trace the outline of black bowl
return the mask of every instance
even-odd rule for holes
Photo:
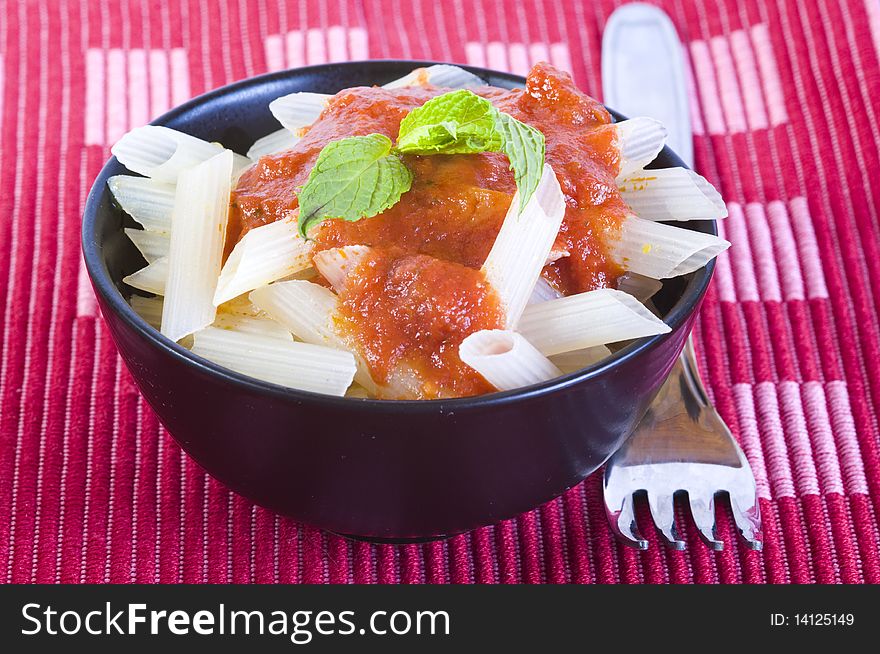
[[[338,398],[293,390],[248,378],[199,358],[150,327],[125,302],[130,290],[120,280],[145,263],[121,230],[130,219],[114,206],[106,184],[108,177],[128,171],[113,157],[98,175],[87,201],[83,224],[83,255],[104,317],[118,349],[143,394],[179,445],[213,476],[256,503],[315,526],[350,535],[378,539],[418,539],[453,534],[506,519],[556,497],[597,469],[633,431],[680,353],[712,274],[712,264],[688,277],[669,280],[655,299],[672,332],[634,342],[604,361],[576,373],[516,391],[453,400],[389,401]],[[307,67],[241,81],[198,97],[154,121],[243,152],[258,138],[278,128],[267,107],[271,99],[296,91],[335,92],[348,86],[382,84],[430,62],[372,61]],[[471,67],[471,71],[493,85],[510,88],[525,83],[522,77]],[[670,150],[664,150],[654,165],[658,167],[684,166]],[[714,222],[688,223],[691,229],[715,234]]]

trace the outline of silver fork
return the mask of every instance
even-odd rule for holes
[[[604,481],[604,498],[607,515],[613,531],[626,544],[644,551],[649,543],[639,533],[634,514],[634,494],[645,491],[653,521],[671,548],[679,550],[685,549],[685,541],[680,538],[675,523],[674,500],[676,495],[686,493],[694,521],[704,542],[715,550],[723,550],[723,542],[717,538],[715,523],[715,500],[719,495],[728,494],[736,526],[750,549],[762,549],[761,520],[754,477],[748,462],[726,425],[710,402],[699,376],[692,341],[689,337],[685,348],[650,408],[632,436],[606,465]]]
[[[671,546],[678,550],[686,547],[676,531],[674,505],[675,494],[687,493],[693,518],[703,540],[717,551],[724,547],[715,532],[715,498],[728,493],[737,527],[751,549],[762,549],[761,524],[754,477],[746,458],[709,400],[699,376],[690,337],[682,354],[635,433],[607,464],[604,483],[605,509],[614,532],[627,544],[646,550],[648,542],[639,535],[635,520],[633,494],[645,490],[654,523]],[[606,103],[630,116],[647,115],[660,119],[669,130],[669,145],[693,168],[692,131],[688,107],[682,46],[671,19],[658,7],[634,2],[615,9],[604,28],[602,48],[603,92]],[[646,49],[653,54],[645,57]]]

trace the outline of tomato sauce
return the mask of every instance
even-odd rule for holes
[[[504,318],[497,296],[488,285],[480,270],[447,260],[421,254],[410,254],[400,248],[374,248],[348,279],[346,288],[340,292],[340,324],[356,343],[383,395],[427,398],[464,396],[492,392],[493,387],[460,360],[457,349],[464,337],[479,330],[498,328],[503,324]]]
[[[430,398],[473,395],[493,390],[484,379],[458,359],[460,341],[476,330],[501,327],[504,318],[497,300],[479,270],[494,242],[516,187],[506,157],[499,152],[469,155],[405,156],[405,162],[413,173],[413,186],[396,205],[380,215],[354,222],[327,219],[314,234],[317,250],[360,244],[374,247],[341,294],[340,324],[369,365],[372,376],[394,396]],[[530,72],[525,89],[505,90],[488,87],[475,90],[505,112],[539,129],[546,138],[546,159],[557,174],[568,207],[554,250],[566,254],[545,267],[543,275],[565,295],[610,286],[623,271],[611,260],[609,249],[628,210],[615,185],[619,156],[610,116],[601,105],[578,90],[567,74],[541,63]],[[320,118],[291,150],[266,157],[242,175],[232,197],[227,243],[228,251],[249,230],[287,216],[297,208],[297,189],[304,185],[321,149],[333,140],[379,132],[394,140],[404,115],[445,90],[423,87],[390,90],[363,87],[344,90],[335,96]]]

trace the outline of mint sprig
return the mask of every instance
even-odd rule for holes
[[[400,154],[432,155],[439,154],[461,154],[503,151],[509,159],[520,196],[520,213],[527,204],[541,179],[545,153],[545,139],[540,131],[498,110],[487,100],[467,90],[458,90],[435,97],[409,113],[400,124],[396,148],[388,137],[378,134],[346,138],[330,143],[322,149],[306,183],[299,193],[299,231],[305,238],[310,225],[331,218],[353,221],[377,215],[394,205],[411,186],[412,174],[402,161]]]
[[[397,146],[399,152],[419,155],[476,153],[501,150],[503,137],[497,127],[499,112],[489,101],[467,90],[459,90],[435,97],[409,113],[400,124]]]
[[[386,210],[398,202],[402,194],[411,189],[412,173],[404,164],[398,154],[392,152],[392,144],[389,138],[378,133],[365,136],[352,137],[329,143],[320,153],[306,183],[299,194],[299,213],[298,226],[300,234],[305,238],[310,225],[328,218],[338,218],[351,221],[374,216]]]
[[[518,120],[507,114],[499,112],[498,128],[502,136],[502,149],[507,156],[515,176],[516,185],[520,195],[519,211],[522,212],[536,189],[542,176],[545,156],[545,139],[543,134],[537,129]]]

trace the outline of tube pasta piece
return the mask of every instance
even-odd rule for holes
[[[295,272],[280,279],[278,281],[302,280],[309,281],[314,281],[318,275],[318,271],[313,267],[309,267],[296,272]]]
[[[612,256],[626,270],[656,279],[664,279],[689,273],[703,267],[711,260],[730,246],[729,242],[716,236],[646,220],[630,215],[624,220],[620,232],[620,238],[612,246]]]
[[[146,229],[152,231],[170,233],[175,193],[175,186],[147,178],[128,175],[118,175],[108,179],[108,187],[117,202],[123,210]]]
[[[683,168],[669,168],[671,169],[643,170],[630,174],[617,182],[622,196],[635,214],[644,219],[658,221],[680,221],[721,219],[729,215],[726,206],[720,194],[705,178],[690,170]]]
[[[395,89],[410,86],[423,86],[430,85],[440,88],[458,89],[482,86],[486,84],[481,78],[457,66],[445,64],[438,64],[427,67],[415,69],[405,76],[384,85],[384,89]]]
[[[625,177],[639,170],[655,159],[657,155],[664,146],[667,138],[667,130],[659,121],[646,117],[639,117],[619,122],[615,124],[620,151],[620,165],[617,178]]]
[[[527,306],[517,329],[544,355],[550,356],[605,344],[669,332],[670,328],[633,297],[620,291],[604,288]]]
[[[338,305],[338,300],[334,293],[325,287],[309,282],[296,280],[287,282],[281,282],[259,288],[250,293],[249,298],[254,305],[285,327],[301,340],[310,343],[343,349],[348,349],[335,331],[334,318]]]
[[[296,217],[292,216],[251,230],[235,245],[221,271],[213,301],[214,305],[219,305],[240,295],[310,267],[311,261],[312,243],[304,239],[298,234]]]
[[[151,263],[162,257],[167,257],[169,253],[170,239],[170,234],[163,232],[156,232],[149,230],[142,230],[130,228],[125,228],[124,232],[144,257],[147,262]]]
[[[137,295],[132,295],[129,301],[130,305],[135,312],[149,324],[156,329],[160,329],[163,303],[163,298],[159,296],[148,297]]]
[[[279,323],[266,316],[251,316],[234,313],[218,313],[212,326],[216,328],[225,329],[241,333],[252,334],[269,338],[279,338],[283,340],[292,341],[293,337],[291,333]]]
[[[566,374],[580,370],[600,361],[610,356],[611,352],[607,347],[603,345],[596,346],[562,353],[549,357],[550,361],[560,369],[564,375]]]
[[[123,282],[134,288],[158,295],[164,295],[165,293],[169,267],[169,261],[167,257],[162,257],[150,263],[145,267],[123,278]]]
[[[241,316],[253,317],[266,316],[263,312],[251,302],[247,295],[242,294],[222,304],[217,307],[217,315],[225,314],[229,314]]]
[[[519,208],[519,193],[515,194],[498,235],[482,268],[487,280],[499,296],[506,316],[505,325],[509,329],[515,326],[532,293],[558,233],[565,211],[565,201],[555,174],[549,165],[545,165],[542,177],[532,197],[520,215]]]
[[[350,385],[356,370],[355,358],[348,352],[331,348],[296,342],[258,334],[208,327],[195,333],[192,352],[217,364],[245,375],[287,387],[331,395],[343,396]]]
[[[372,395],[368,390],[356,383],[353,383],[346,392],[345,397],[350,398],[367,399],[372,397]]]
[[[185,133],[162,126],[147,125],[133,130],[124,135],[111,149],[112,154],[130,170],[162,182],[175,182],[182,171],[200,164],[224,151],[220,144],[207,142]],[[235,171],[251,164],[251,161],[239,155],[233,155],[233,162]]]
[[[279,282],[254,290],[249,296],[252,303],[286,328],[304,342],[349,351],[353,350],[339,334],[336,329],[336,317],[338,310],[338,299],[334,293],[325,287],[307,281],[293,280],[285,282]],[[377,388],[368,371],[366,362],[353,351],[358,367],[356,378],[359,384],[375,395]]]
[[[174,342],[211,324],[215,320],[216,308],[213,301],[221,265],[228,214],[233,168],[233,152],[226,150],[199,165],[181,172],[175,203],[170,243],[168,275],[161,332]]]
[[[634,297],[640,302],[644,303],[659,291],[664,284],[658,280],[631,272],[626,272],[617,279],[617,289]]]
[[[300,137],[286,128],[282,128],[263,137],[257,140],[247,152],[247,157],[253,161],[258,161],[261,157],[290,149],[299,141]]]
[[[276,99],[269,104],[269,109],[282,126],[296,136],[301,137],[305,129],[316,121],[328,104],[332,96],[325,94],[306,92],[299,92],[283,96]]]
[[[562,374],[559,368],[540,352],[519,333],[507,330],[482,330],[472,334],[463,340],[459,348],[459,356],[464,363],[474,369],[499,391],[510,390],[552,379]]]
[[[539,277],[534,287],[531,295],[528,301],[528,304],[533,304],[543,302],[561,297],[562,295],[547,279],[543,277]]]
[[[315,255],[313,261],[318,271],[331,285],[338,294],[345,286],[347,277],[363,260],[369,254],[370,246],[354,245],[340,248],[334,248],[322,251]]]

